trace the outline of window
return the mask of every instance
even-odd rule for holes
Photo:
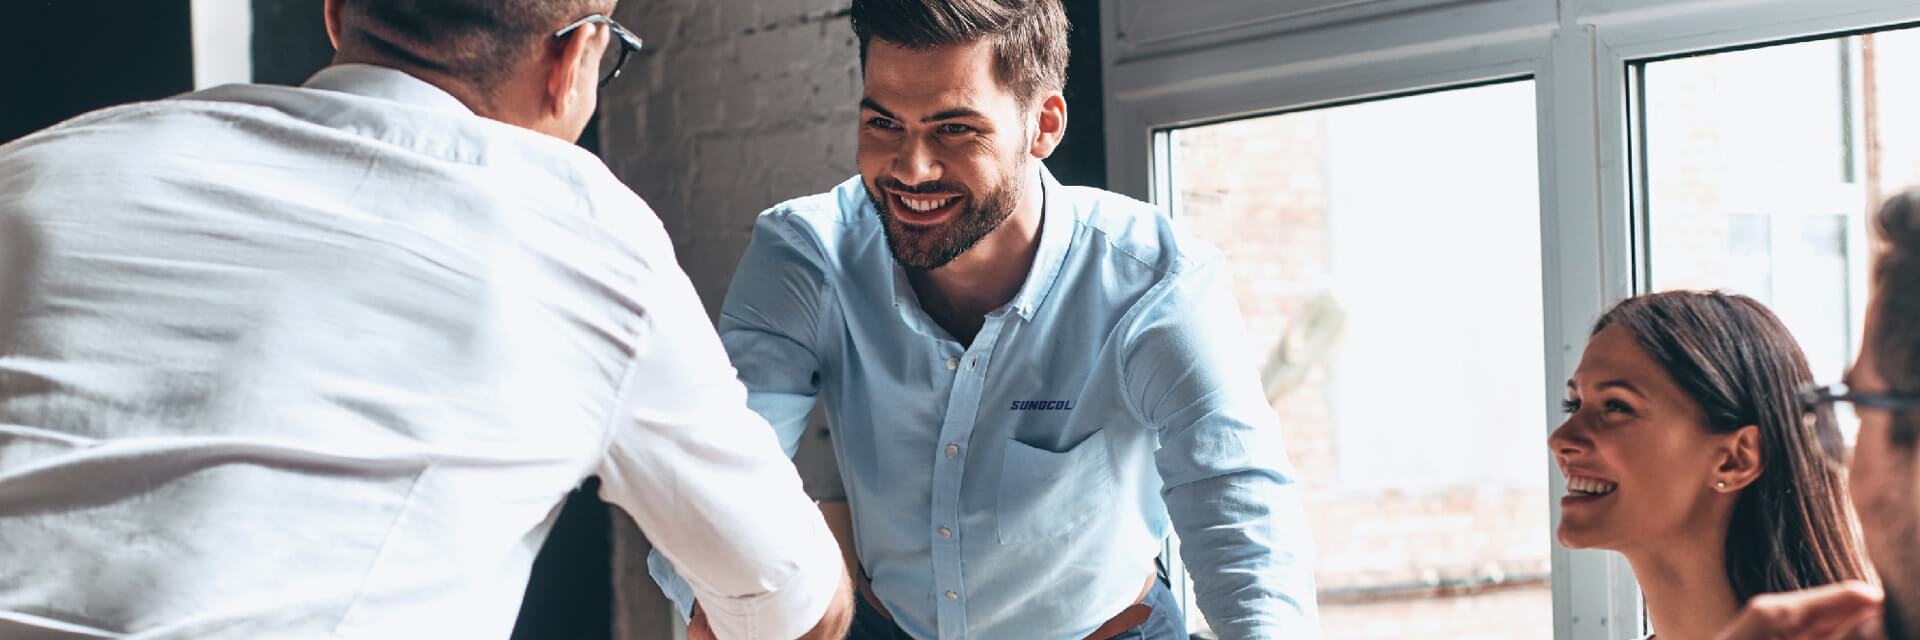
[[[1253,348],[1266,355],[1263,376],[1301,477],[1319,553],[1316,564],[1325,637],[1346,639],[1430,637],[1535,640],[1552,634],[1546,457],[1539,419],[1547,410],[1536,389],[1545,372],[1533,82],[1519,81],[1177,129],[1168,133],[1171,209],[1178,225],[1226,252]]]
[[[1838,380],[1859,345],[1867,294],[1871,212],[1892,190],[1920,179],[1919,96],[1908,79],[1920,70],[1920,29],[1905,29],[1635,64],[1642,143],[1645,279],[1649,289],[1722,289],[1751,296],[1773,309],[1795,334],[1819,380]]]
[[[1565,549],[1551,543],[1565,481],[1547,465],[1545,437],[1562,418],[1555,409],[1598,315],[1633,293],[1672,288],[1720,288],[1753,295],[1775,309],[1804,346],[1819,378],[1832,381],[1857,349],[1874,243],[1868,216],[1884,199],[1920,181],[1920,48],[1920,3],[1906,0],[1458,0],[1248,2],[1200,0],[1170,11],[1161,0],[1103,0],[1103,81],[1111,186],[1167,206],[1179,224],[1227,249],[1256,349],[1271,355],[1267,375],[1310,500],[1328,638],[1426,637],[1630,640],[1648,632],[1637,584],[1619,553]],[[1498,542],[1483,547],[1451,540],[1462,529]]]

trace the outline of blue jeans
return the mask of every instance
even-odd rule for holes
[[[1114,637],[1114,640],[1187,640],[1186,625],[1183,614],[1169,587],[1167,579],[1163,574],[1151,587],[1142,602],[1150,606],[1153,610],[1145,622]],[[856,614],[847,640],[912,640],[911,636],[869,605],[864,597],[855,594]]]

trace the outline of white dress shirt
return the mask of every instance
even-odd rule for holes
[[[812,627],[828,606],[841,570],[837,548],[768,425],[746,406],[746,394],[653,212],[589,153],[550,137],[476,116],[448,93],[396,70],[348,64],[325,69],[304,87],[233,86],[92,113],[0,148],[0,638],[506,638],[534,558],[568,491],[590,474],[603,477],[601,496],[631,515],[656,546],[684,570],[721,637],[792,638]]]

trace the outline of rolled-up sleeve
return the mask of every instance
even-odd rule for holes
[[[602,468],[602,498],[628,512],[663,559],[679,570],[667,586],[697,598],[720,638],[794,638],[817,624],[835,594],[843,571],[838,548],[815,505],[805,496],[799,476],[767,421],[748,406],[747,394],[685,276],[676,270],[658,277],[645,304],[646,327],[624,387],[621,406]]]
[[[795,241],[785,223],[786,213],[777,209],[763,214],[756,223],[754,236],[729,288],[719,323],[719,334],[727,356],[736,368],[739,381],[747,388],[746,406],[762,419],[789,459],[796,453],[818,390],[818,359],[811,347],[828,290],[814,249],[807,243]],[[705,602],[681,575],[672,557],[656,549],[648,558],[649,572],[683,617],[689,617],[696,599]],[[837,546],[831,557],[839,558]]]
[[[1319,634],[1312,567],[1313,544],[1294,473],[1288,461],[1276,417],[1260,385],[1256,368],[1246,359],[1244,333],[1224,262],[1216,260],[1177,271],[1145,297],[1127,328],[1124,368],[1127,392],[1143,419],[1160,431],[1160,447],[1155,457],[1169,514],[1181,541],[1181,555],[1195,579],[1198,605],[1221,638],[1317,638]]]
[[[796,453],[819,388],[821,361],[816,351],[823,315],[834,313],[830,289],[819,247],[788,219],[789,213],[778,209],[762,215],[756,225],[754,235],[729,287],[719,322],[719,334],[749,393],[748,404],[772,425],[789,457]]]

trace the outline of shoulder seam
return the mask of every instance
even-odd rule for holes
[[[800,232],[792,226],[800,223],[792,219],[802,212],[783,204],[761,213],[761,219],[771,221],[774,233],[796,250],[804,252],[804,256],[818,273],[819,299],[810,338],[813,344],[804,345],[819,359],[820,345],[824,344],[825,327],[828,323],[823,321],[822,314],[831,311],[838,314],[838,292],[833,271],[829,266],[825,250],[817,239]],[[838,227],[842,222],[836,217],[830,223]],[[814,211],[826,211],[816,208],[809,208]]]

